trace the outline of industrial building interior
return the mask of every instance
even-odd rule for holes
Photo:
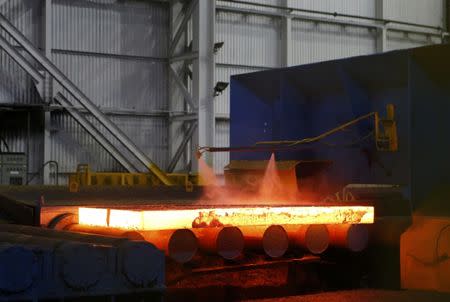
[[[336,301],[343,302],[450,301],[450,43],[450,0],[0,0],[0,301]]]

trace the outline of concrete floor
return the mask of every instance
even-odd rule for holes
[[[367,302],[450,302],[450,293],[425,292],[421,291],[412,291],[408,290],[400,291],[376,290],[353,290],[349,291],[342,291],[298,296],[279,298],[256,300],[248,300],[254,302],[360,302],[358,301]]]

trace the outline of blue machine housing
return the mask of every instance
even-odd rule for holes
[[[365,120],[318,143],[304,145],[301,150],[276,152],[276,160],[330,160],[334,163],[326,173],[332,191],[351,183],[396,184],[404,186],[407,196],[416,207],[439,192],[440,199],[443,192],[448,192],[450,183],[450,139],[450,45],[432,46],[373,55],[238,75],[231,77],[231,114],[230,137],[231,147],[249,146],[259,141],[292,140],[316,136],[369,112],[378,111],[381,117],[385,115],[387,104],[394,104],[399,146],[398,152],[382,152],[376,150],[372,132],[374,128],[373,119]],[[231,152],[231,160],[261,160],[270,158],[270,153],[258,152]]]

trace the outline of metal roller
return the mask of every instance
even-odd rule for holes
[[[194,257],[197,252],[198,248],[198,243],[197,239],[195,235],[191,230],[187,229],[180,229],[176,230],[168,230],[146,231],[139,231],[139,234],[147,241],[151,243],[161,250],[165,252],[165,254],[174,260],[179,263],[185,263],[190,261]]]
[[[337,224],[335,225],[329,225],[327,226],[330,236],[330,245],[334,247],[343,248],[347,249],[353,252],[359,252],[364,250],[368,246],[369,234],[367,226],[362,224]]]
[[[0,243],[0,291],[9,294],[13,294],[23,292],[32,286],[34,277],[32,272],[35,272],[37,263],[36,258],[32,250],[26,246],[16,244]]]
[[[272,225],[268,227],[266,226],[252,226],[240,227],[244,235],[245,244],[246,248],[253,249],[262,249],[265,253],[267,255],[273,258],[278,258],[283,256],[289,248],[289,239],[288,235],[286,231],[283,226],[277,225]]]
[[[106,270],[106,265],[104,248],[98,247],[88,244],[68,241],[63,239],[49,238],[38,236],[27,235],[16,233],[0,232],[0,241],[23,246],[31,247],[35,250],[46,252],[50,254],[53,262],[52,267],[56,268],[57,272],[69,288],[80,290],[86,290],[96,285],[99,281],[102,275]]]
[[[328,229],[325,225],[299,225],[295,226],[287,226],[285,227],[288,233],[290,241],[294,247],[298,247],[309,252],[313,254],[320,254],[324,252],[328,247],[330,242],[330,237]]]
[[[76,224],[72,224],[65,227],[64,229],[73,232],[86,233],[90,234],[94,234],[111,237],[126,238],[130,240],[142,241],[146,240],[138,231],[126,230],[115,228],[106,227],[98,226],[91,226]]]
[[[233,260],[238,258],[242,255],[244,248],[244,238],[242,233],[240,229],[236,227],[211,227],[207,228],[194,228],[193,230],[196,235],[198,239],[200,249],[212,253],[218,254],[225,259],[229,260]]]
[[[152,282],[160,275],[163,269],[160,264],[164,262],[163,254],[150,243],[143,241],[131,241],[126,238],[110,237],[84,233],[79,233],[68,231],[61,231],[49,229],[26,226],[10,225],[1,225],[0,230],[14,233],[38,236],[81,243],[92,244],[113,247],[118,249],[117,262],[120,265],[121,271],[132,284],[139,287]],[[70,225],[65,228],[71,229]],[[136,259],[139,259],[138,263]]]

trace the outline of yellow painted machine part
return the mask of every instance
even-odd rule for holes
[[[78,165],[76,173],[69,175],[69,190],[72,192],[77,192],[81,187],[88,186],[157,186],[169,184],[175,186],[183,186],[189,192],[193,191],[194,185],[198,185],[199,176],[195,175],[192,175],[180,173],[164,174],[168,181],[169,182],[162,182],[162,180],[153,173],[136,173],[114,172],[93,172],[88,165]]]

